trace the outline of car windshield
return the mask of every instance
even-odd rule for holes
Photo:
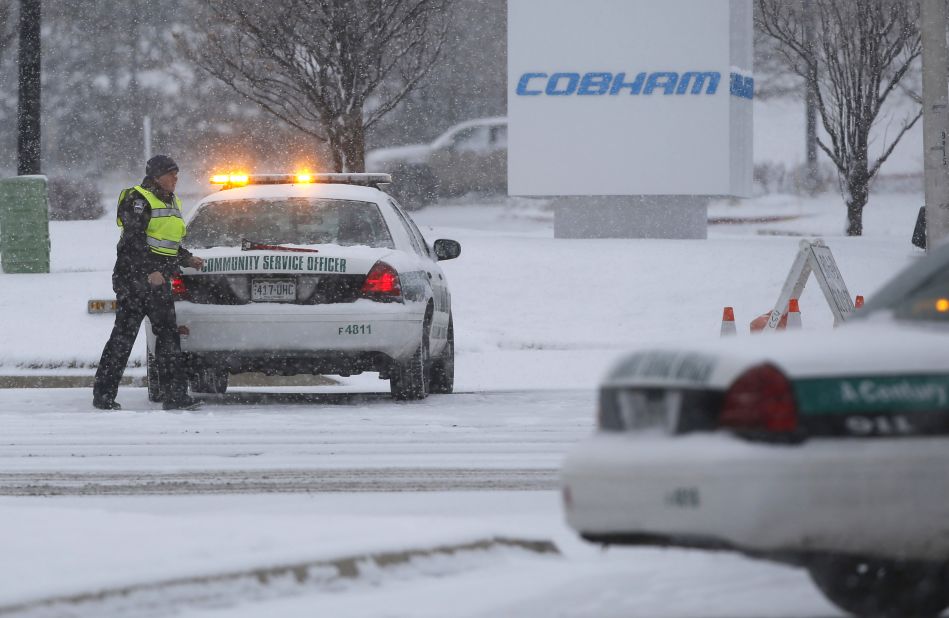
[[[937,249],[899,274],[878,292],[866,306],[867,314],[878,312],[891,312],[894,317],[901,320],[933,322],[949,325],[949,244]]]
[[[239,246],[243,239],[269,244],[320,244],[363,245],[379,248],[394,248],[391,236],[377,204],[369,202],[329,199],[303,198],[281,199],[247,199],[212,202],[204,206],[189,223],[185,244],[192,247]]]
[[[893,305],[894,315],[897,319],[949,323],[949,268],[937,273],[922,285],[902,299]]]

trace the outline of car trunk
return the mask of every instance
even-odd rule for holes
[[[229,250],[217,249],[199,253],[206,263],[199,273],[187,268],[175,290],[176,298],[199,304],[222,305],[240,305],[252,303],[275,303],[309,305],[353,302],[362,297],[362,288],[367,274],[374,263],[391,251],[386,249],[354,248],[333,248],[291,252],[272,252]]]

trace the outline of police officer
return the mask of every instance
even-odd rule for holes
[[[122,229],[112,280],[118,306],[113,330],[101,356],[94,383],[93,404],[96,408],[110,410],[122,409],[115,399],[120,381],[142,322],[145,316],[149,317],[156,340],[156,361],[164,409],[195,409],[201,404],[189,397],[170,282],[182,265],[200,269],[204,262],[180,246],[186,230],[181,211],[181,201],[175,194],[179,168],[170,156],[158,155],[147,161],[144,181],[139,185],[120,193],[116,223]]]

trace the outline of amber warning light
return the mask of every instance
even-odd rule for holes
[[[345,184],[375,187],[381,184],[389,184],[393,181],[389,174],[373,173],[316,173],[302,172],[293,174],[217,174],[210,177],[211,184],[220,185],[225,189],[248,185],[275,184],[310,184],[314,183],[329,184]]]
[[[246,174],[221,174],[211,176],[211,183],[214,184],[237,186],[245,185],[249,183],[250,177]]]

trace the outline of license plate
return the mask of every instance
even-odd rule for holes
[[[674,434],[678,425],[682,396],[680,391],[622,391],[617,394],[617,401],[619,409],[619,415],[625,429],[634,431],[643,430],[658,430]]]
[[[296,300],[296,281],[289,279],[254,279],[251,283],[251,300],[254,302],[292,302]]]

